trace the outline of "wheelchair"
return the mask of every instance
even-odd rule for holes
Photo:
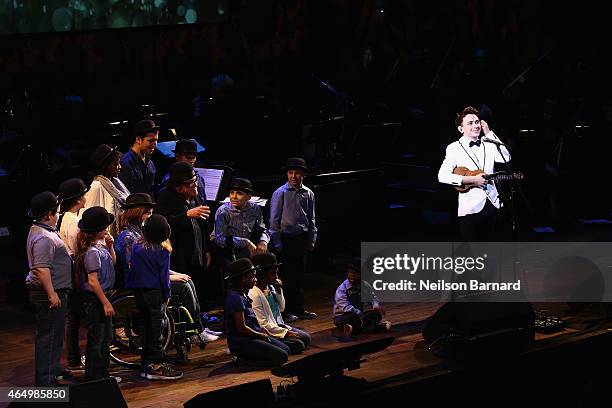
[[[113,339],[110,348],[110,359],[122,367],[134,369],[140,369],[141,338],[140,333],[141,329],[140,324],[141,317],[135,302],[133,293],[128,292],[119,292],[111,296],[111,303],[115,312],[113,319]],[[176,364],[186,364],[189,360],[188,355],[192,347],[190,340],[193,336],[198,336],[200,349],[204,349],[206,343],[199,338],[199,326],[194,320],[192,315],[181,303],[178,296],[172,296],[162,322],[162,346],[168,360]],[[168,353],[173,349],[177,350],[175,355]]]

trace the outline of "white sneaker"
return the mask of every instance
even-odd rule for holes
[[[216,336],[220,336],[224,333],[223,332],[210,330],[209,328],[204,328],[204,332],[205,332],[211,335]]]
[[[219,339],[219,337],[215,335],[213,335],[205,331],[199,334],[199,335],[202,341],[206,342],[208,342],[206,343],[215,341]]]
[[[118,376],[109,375],[109,378],[115,379],[116,383],[120,383],[122,382],[122,378]]]

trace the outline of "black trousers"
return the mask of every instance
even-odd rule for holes
[[[163,362],[165,357],[162,345],[163,340],[162,335],[162,329],[163,319],[166,309],[166,299],[160,289],[135,289],[134,292],[135,303],[142,317],[142,329],[141,331],[142,341],[141,364],[144,370],[149,364],[157,364]]]
[[[89,381],[108,377],[108,369],[110,361],[110,352],[109,347],[113,337],[112,326],[112,318],[104,315],[103,305],[93,292],[85,292],[85,304],[87,328],[87,337],[85,369],[85,380]]]
[[[496,228],[498,209],[487,199],[484,207],[480,212],[459,217],[459,222],[462,241],[467,242],[487,242],[496,240]]]
[[[66,340],[67,360],[68,366],[78,366],[81,361],[81,355],[79,345],[79,332],[84,313],[84,293],[79,290],[73,290],[68,297],[68,311],[66,317]]]
[[[299,314],[304,310],[304,300],[303,283],[306,266],[307,246],[308,240],[307,233],[297,235],[281,234],[282,246],[282,251],[280,255],[283,263],[281,267],[281,275],[285,286],[286,296],[286,310],[288,313]]]

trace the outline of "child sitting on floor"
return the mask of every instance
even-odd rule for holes
[[[335,326],[343,331],[344,335],[357,334],[361,332],[369,333],[379,331],[388,331],[392,327],[390,322],[382,319],[385,314],[380,302],[369,283],[365,281],[361,281],[361,260],[355,257],[346,267],[347,279],[336,289],[333,313],[333,318]],[[365,307],[372,307],[366,311]]]

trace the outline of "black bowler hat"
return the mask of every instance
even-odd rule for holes
[[[298,169],[302,170],[306,173],[308,171],[307,167],[306,162],[303,158],[295,157],[287,159],[285,167],[286,170]]]
[[[193,168],[192,165],[186,162],[175,162],[170,166],[169,171],[169,177],[168,182],[181,183],[192,180],[196,179],[196,173]]]
[[[251,181],[247,179],[243,178],[234,178],[230,184],[230,190],[237,190],[245,192],[249,194],[253,194],[253,187]]]
[[[106,144],[101,144],[96,148],[94,152],[90,158],[90,166],[91,170],[94,175],[98,175],[104,168],[108,163],[108,161],[116,150],[116,146],[110,146]]]
[[[283,264],[278,262],[276,256],[272,253],[260,253],[253,256],[252,260],[254,265],[262,270],[272,269]]]
[[[229,264],[228,269],[228,274],[224,279],[233,279],[244,275],[251,272],[256,271],[256,269],[250,259],[246,258],[241,258]]]
[[[347,264],[347,268],[350,269],[351,269],[358,273],[361,273],[361,267],[362,261],[361,263],[361,258],[357,257],[352,257]]]
[[[135,193],[129,195],[126,200],[125,204],[120,207],[125,210],[130,208],[139,207],[148,207],[152,208],[157,205],[152,199],[150,195],[146,193]]]
[[[145,237],[149,242],[155,244],[159,244],[163,242],[169,238],[171,234],[171,229],[169,224],[164,216],[159,214],[153,214],[143,222],[142,226],[142,230]]]
[[[37,220],[41,218],[50,212],[57,209],[60,203],[57,196],[51,192],[47,191],[39,193],[32,197],[30,204],[30,209],[28,215],[31,219]]]
[[[264,272],[270,269],[274,268],[283,264],[284,263],[276,261],[276,257],[273,253],[267,252],[262,253],[254,255],[253,258],[253,264],[257,269],[257,273]]]
[[[103,230],[107,227],[113,223],[115,218],[113,214],[108,213],[106,209],[100,206],[96,206],[86,209],[82,215],[81,219],[78,224],[79,229],[84,232],[97,232]]]
[[[90,186],[86,186],[82,180],[78,178],[73,178],[63,182],[59,187],[59,196],[63,202],[64,201],[76,198],[82,196],[90,190]]]
[[[139,135],[144,135],[148,133],[152,133],[157,131],[161,128],[160,127],[156,125],[154,121],[149,119],[145,119],[137,122],[134,126],[134,134],[138,136]]]
[[[175,149],[173,150],[175,154],[197,154],[197,144],[196,140],[192,139],[182,139],[176,142],[176,144]]]

